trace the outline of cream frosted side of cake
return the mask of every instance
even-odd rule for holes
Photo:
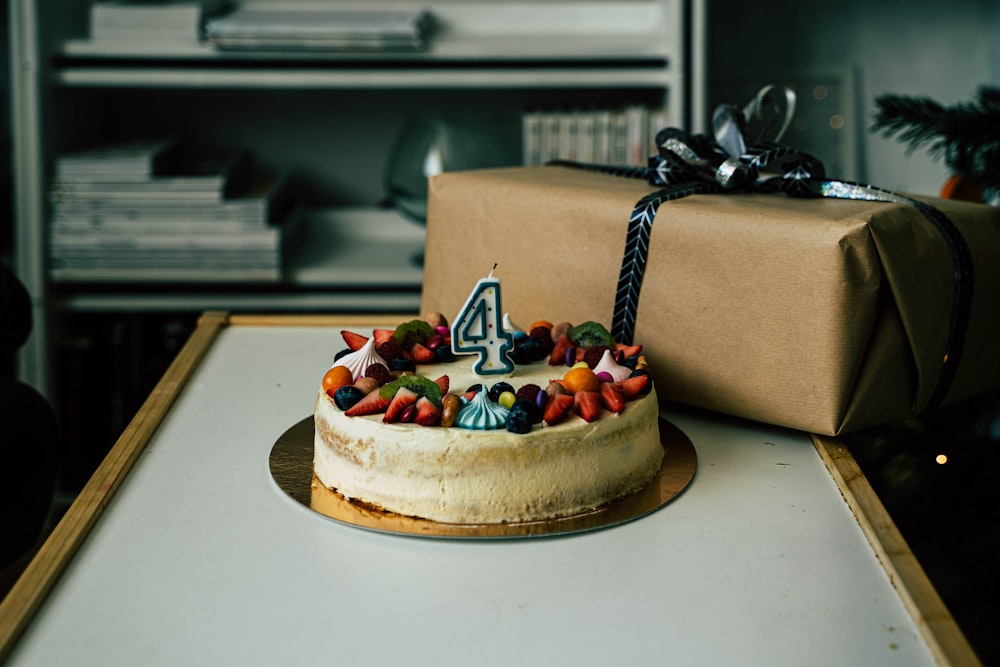
[[[663,454],[658,427],[658,406],[655,390],[629,403],[621,414],[603,412],[600,419],[590,423],[573,414],[555,426],[537,425],[527,434],[515,434],[502,429],[486,431],[383,422],[380,415],[347,417],[321,389],[315,403],[314,473],[321,483],[348,498],[360,500],[395,513],[449,523],[490,523],[526,521],[568,515],[594,508],[644,487],[660,470]],[[417,372],[431,379],[448,374],[453,392],[461,392],[474,382],[490,385],[503,379],[516,387],[532,382],[543,387],[566,370],[541,362],[517,368],[511,377],[479,377],[472,373],[468,357],[454,362],[420,367]]]

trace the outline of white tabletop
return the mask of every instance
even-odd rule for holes
[[[612,528],[562,537],[465,541],[386,535],[335,523],[288,498],[271,479],[268,464],[271,447],[285,430],[309,414],[320,377],[342,344],[337,329],[241,326],[225,328],[10,656],[10,665],[491,665],[627,665],[650,664],[745,665],[931,665],[935,661],[807,435],[669,406],[664,415],[689,435],[698,453],[697,474],[686,492],[652,515]]]

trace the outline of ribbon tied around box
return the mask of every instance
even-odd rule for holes
[[[699,194],[725,194],[782,192],[789,196],[859,200],[912,205],[937,230],[951,254],[954,279],[947,337],[940,372],[926,410],[940,405],[946,397],[960,361],[969,322],[974,282],[974,268],[968,245],[953,222],[938,209],[918,200],[870,185],[827,178],[823,163],[813,156],[769,139],[780,138],[794,111],[794,94],[788,89],[768,85],[743,110],[727,105],[718,106],[713,116],[713,135],[693,134],[677,128],[664,128],[656,134],[657,155],[650,156],[646,167],[588,164],[560,160],[549,163],[648,181],[659,189],[641,198],[634,207],[629,220],[619,280],[617,285],[611,332],[616,340],[630,345],[634,337],[641,287],[647,260],[652,226],[661,203]],[[764,100],[785,97],[786,104],[764,104]],[[763,129],[748,137],[755,120]]]

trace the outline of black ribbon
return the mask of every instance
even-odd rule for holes
[[[756,192],[782,192],[793,197],[833,198],[907,204],[917,209],[942,237],[951,255],[954,275],[953,294],[946,345],[940,373],[926,410],[940,405],[947,395],[961,358],[970,318],[974,278],[974,268],[968,245],[951,220],[937,209],[923,202],[874,186],[827,178],[823,164],[813,156],[780,144],[765,142],[748,147],[743,154],[733,155],[722,146],[745,146],[746,142],[733,141],[732,133],[741,131],[729,125],[722,143],[707,135],[691,134],[676,128],[665,128],[656,135],[657,154],[650,157],[646,167],[617,166],[558,161],[549,163],[644,180],[662,188],[639,199],[630,216],[610,331],[617,341],[628,344],[633,342],[640,292],[646,266],[651,229],[661,203],[697,194],[726,194]]]

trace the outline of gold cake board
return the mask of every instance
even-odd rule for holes
[[[269,461],[271,475],[279,487],[296,502],[317,513],[341,523],[385,533],[438,538],[511,538],[548,536],[584,532],[613,526],[642,517],[664,506],[681,493],[692,482],[697,466],[697,456],[691,440],[678,428],[661,417],[659,427],[664,456],[659,472],[643,489],[595,509],[578,514],[550,519],[512,523],[466,524],[444,523],[396,514],[349,500],[325,487],[314,478],[312,469],[314,428],[313,416],[309,416],[286,430],[273,445]]]

